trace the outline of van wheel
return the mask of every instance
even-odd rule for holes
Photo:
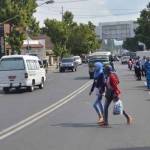
[[[9,92],[9,88],[8,87],[4,87],[3,89],[4,93],[8,93]]]
[[[39,86],[40,89],[43,89],[44,87],[44,78],[42,78],[41,83]]]
[[[34,90],[34,85],[35,85],[33,80],[32,85],[33,86],[30,86],[26,89],[30,92],[33,92]]]

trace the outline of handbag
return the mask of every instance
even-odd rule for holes
[[[123,105],[121,100],[119,98],[119,100],[114,102],[113,113],[115,115],[122,115],[123,113]]]

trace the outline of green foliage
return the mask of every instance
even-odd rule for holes
[[[65,54],[66,53],[67,53],[66,47],[67,39],[67,29],[65,23],[60,21],[55,20],[51,20],[47,19],[46,21],[45,19],[45,28],[43,28],[43,32],[47,34],[51,39],[54,44],[54,52],[56,56],[61,56]]]
[[[66,11],[63,16],[63,20],[66,24],[71,25],[73,22],[73,17],[74,17],[72,13],[68,11]]]
[[[25,38],[25,34],[23,33],[21,33],[15,29],[10,33],[10,37],[7,37],[6,40],[11,46],[12,50],[12,54],[14,54],[16,52],[20,54],[21,53],[20,48],[22,46],[24,38]]]
[[[150,35],[149,37],[150,33],[150,3],[149,3],[146,9],[142,10],[140,16],[137,20],[137,22],[139,25],[135,32],[136,34],[136,38],[141,42],[145,43],[148,50],[149,48],[150,50]]]
[[[32,34],[38,31],[39,31],[39,24],[38,24],[33,16],[33,14],[36,10],[37,4],[36,5],[36,0],[1,0],[0,3],[0,22],[4,23],[8,23],[10,24],[12,28],[12,32],[8,38],[8,42],[14,51],[14,48],[15,46],[17,51],[18,49],[18,53],[22,45],[20,44],[23,44],[23,40],[25,39],[25,34],[28,27],[31,35]],[[15,34],[17,34],[17,37],[15,37]],[[14,40],[18,40],[19,41],[16,41]]]
[[[137,38],[127,38],[125,42],[124,40],[123,47],[124,48],[133,52],[137,51],[138,49],[138,42]]]
[[[95,50],[100,47],[100,41],[96,40],[95,27],[90,21],[87,26],[87,24],[81,24],[79,25],[75,22],[73,22],[73,13],[66,11],[63,16],[63,21],[51,20],[47,19],[46,21],[45,19],[45,28],[42,29],[42,32],[47,34],[47,35],[51,37],[51,39],[55,46],[54,51],[55,55],[63,57],[65,55],[71,54],[76,55],[86,54]]]

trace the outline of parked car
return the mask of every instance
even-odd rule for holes
[[[25,87],[31,92],[33,91],[35,86],[39,86],[40,90],[41,89],[44,87],[44,83],[46,79],[46,74],[41,61],[38,57],[34,56],[24,55],[11,55],[9,56],[3,56],[0,61],[0,87],[2,87],[4,92],[7,93],[12,88],[16,88],[14,89],[18,90],[23,87]]]
[[[78,65],[75,61],[74,57],[70,57],[68,58],[63,58],[60,63],[59,66],[59,71],[62,72],[66,71],[67,70],[71,70],[72,72],[77,70],[77,65]]]
[[[82,60],[80,56],[74,56],[75,62],[79,65],[81,65],[82,64]]]

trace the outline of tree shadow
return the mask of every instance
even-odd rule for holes
[[[110,150],[150,150],[150,147],[132,147],[128,148],[119,148],[107,149]]]

